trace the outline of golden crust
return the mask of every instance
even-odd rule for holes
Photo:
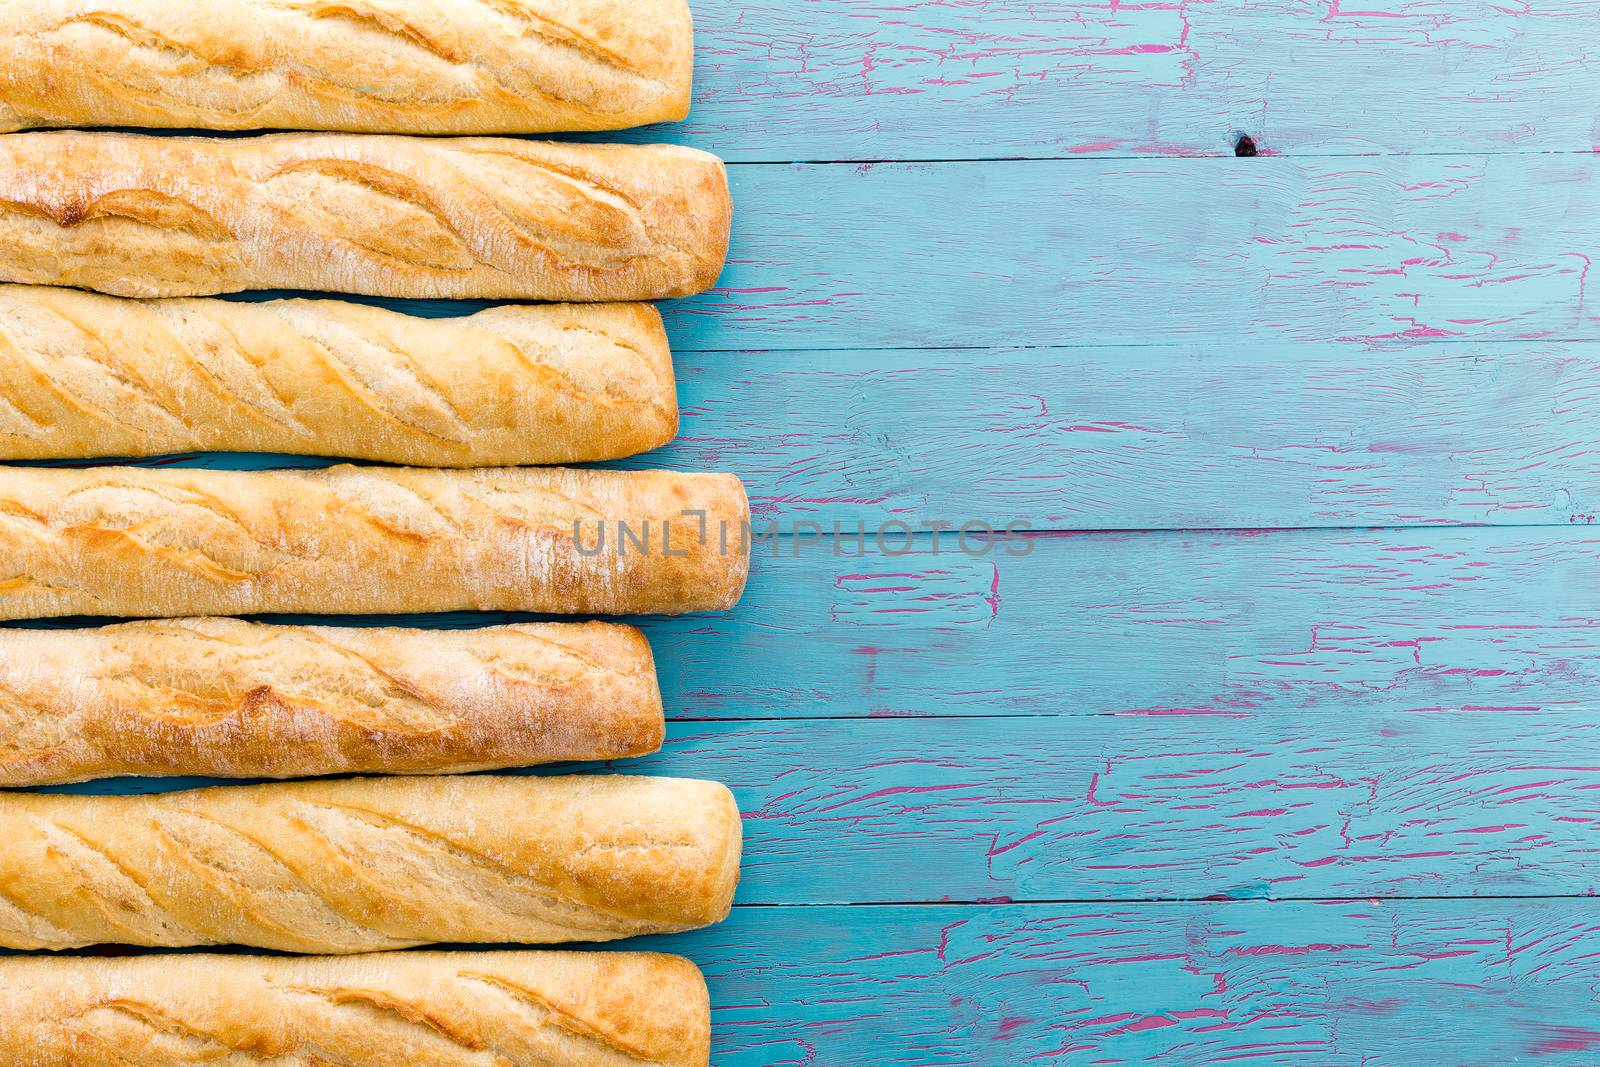
[[[678,957],[649,953],[500,951],[467,953],[426,951],[338,957],[285,958],[203,954],[155,955],[116,959],[0,958],[0,1059],[13,1067],[167,1067],[257,1064],[265,1059],[296,1064],[336,1063],[356,1067],[474,1067],[488,1062],[583,1067],[653,1064],[662,1067],[706,1067],[709,1060],[709,1002],[704,980],[692,963]]]
[[[741,818],[730,794],[721,784],[681,779],[608,776],[445,776],[422,778],[353,779],[220,787],[147,796],[84,796],[0,793],[0,946],[55,950],[106,942],[167,947],[237,944],[302,953],[356,953],[437,942],[541,944],[592,941],[697,928],[726,918],[738,878]]]
[[[684,0],[101,0],[90,7],[70,0],[9,0],[0,7],[0,131],[42,126],[124,126],[242,130],[271,128],[429,134],[527,133],[614,129],[684,118],[688,113],[693,65],[691,16]]]
[[[662,446],[676,434],[677,410],[671,360],[659,314],[648,304],[507,305],[460,318],[421,319],[359,304],[328,300],[287,300],[253,303],[206,299],[128,300],[60,288],[0,285],[0,459],[94,458],[202,451],[240,451],[329,455],[391,463],[457,467],[589,462],[621,458]]]
[[[197,618],[71,630],[0,630],[0,787],[38,786],[120,775],[195,775],[221,777],[286,777],[349,773],[447,773],[566,761],[642,756],[660,748],[664,716],[648,642],[635,628],[610,624],[525,624],[469,630],[272,626],[222,618]]]
[[[748,568],[748,503],[734,475],[548,468],[490,468],[465,471],[340,466],[318,471],[225,471],[105,467],[80,470],[0,467],[0,619],[79,615],[146,617],[272,613],[387,614],[471,610],[606,614],[676,613],[727,609],[740,598]]]
[[[713,155],[674,146],[582,145],[488,138],[439,139],[331,134],[282,134],[256,138],[189,138],[65,131],[0,136],[0,281],[72,286],[132,297],[195,296],[254,289],[305,289],[398,297],[531,299],[586,302],[654,299],[692,295],[714,284],[726,255],[731,207],[724,168]]]

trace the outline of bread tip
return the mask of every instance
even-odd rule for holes
[[[732,792],[724,783],[714,782],[730,822],[721,866],[717,876],[722,892],[715,898],[714,913],[711,923],[721,922],[729,916],[741,877],[742,861],[742,813]]]
[[[730,583],[725,593],[724,600],[715,610],[732,610],[742,598],[748,585],[752,553],[753,519],[747,491],[741,479],[736,475],[730,473],[722,476],[729,481],[729,491],[736,499],[735,511],[740,528],[737,537],[729,542],[728,556],[731,560],[730,571]]]

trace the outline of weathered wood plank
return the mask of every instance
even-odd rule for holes
[[[613,466],[733,471],[744,479],[762,522],[866,523],[1024,519],[1034,529],[1117,529],[1415,525],[1440,523],[1561,524],[1590,521],[1600,510],[1599,362],[1590,344],[1527,343],[1397,346],[1368,350],[1336,345],[951,351],[834,350],[773,357],[757,353],[688,353],[678,358],[682,431],[672,446]],[[185,457],[187,465],[237,467],[238,456]]]
[[[1564,713],[1459,712],[1434,715],[1149,716],[679,725],[664,753],[637,765],[649,773],[719,778],[733,788],[746,815],[747,856],[740,900],[758,904],[1083,899],[1536,895],[1593,894],[1600,885],[1593,857],[1600,820],[1592,794],[1600,785],[1600,708]]]
[[[699,619],[647,620],[672,714],[682,717],[979,715],[1322,709],[1337,717],[1358,710],[1478,706],[1552,708],[1586,705],[1600,692],[1600,623],[1594,600],[1600,585],[1600,537],[1584,529],[1481,529],[1195,534],[1087,534],[1036,537],[972,558],[943,538],[938,556],[925,536],[910,555],[854,557],[850,542],[786,543],[757,557],[747,596],[733,614]]]
[[[1600,308],[1587,302],[1587,271],[1600,246],[1593,220],[1600,162],[1586,155],[954,163],[930,165],[740,167],[732,175],[738,217],[730,264],[716,290],[667,309],[673,341],[680,350],[1003,345],[1147,344],[1166,341],[1349,341],[1593,337]]]
[[[721,780],[732,788],[745,814],[745,855],[739,901],[749,904],[843,904],[1005,900],[1019,901],[1594,894],[1600,885],[1594,858],[1600,815],[1592,796],[1600,781],[1600,706],[1560,712],[1329,713],[870,720],[674,724],[661,754],[615,766],[627,772]],[[64,788],[68,791],[156,790],[194,784],[193,780],[116,780]]]
[[[1584,528],[1459,528],[1451,529],[1046,535],[994,547],[985,556],[967,556],[947,534],[936,556],[926,535],[909,554],[857,556],[854,542],[788,540],[758,548],[746,597],[731,613],[640,620],[654,646],[669,715],[686,719],[1004,715],[1318,710],[1339,720],[1357,712],[1476,706],[1552,710],[1590,705],[1600,692],[1599,535]],[[406,620],[430,625],[481,625],[506,615],[445,615]],[[329,623],[386,623],[393,619],[339,617]]]
[[[1591,521],[1600,509],[1600,363],[1591,344],[1425,345],[1366,350],[1347,346],[1153,347],[1046,350],[810,352],[784,358],[742,353],[689,354],[679,359],[683,429],[673,446],[623,465],[732,470],[747,480],[757,516],[795,522],[966,521],[1023,519],[1033,529],[1127,529],[1409,525],[1439,523],[1562,524]]]
[[[1600,819],[1592,794],[1600,781],[1600,707],[1561,713],[1468,712],[1428,715],[1135,716],[1076,719],[999,718],[904,722],[878,720],[678,725],[662,754],[628,766],[648,773],[720,779],[734,789],[746,818],[747,857],[740,900],[756,904],[1085,899],[1537,895],[1594,894],[1600,887],[1594,856]]]
[[[1600,1053],[1594,989],[1600,980],[1594,945],[1600,930],[1591,901],[1421,901],[1266,904],[1035,905],[1026,907],[742,908],[721,928],[641,944],[689,953],[707,969],[713,998],[714,1062],[723,1067],[1015,1067],[1025,1064],[1304,1064],[1319,1067],[1400,1067],[1528,1062],[1589,1067]]]
[[[634,140],[674,139],[742,160],[920,159],[1095,154],[1227,154],[1237,131],[1251,134],[1267,151],[1328,153],[1518,151],[1590,151],[1595,140],[1588,74],[1598,55],[1593,6],[1579,0],[1532,4],[1440,4],[1414,0],[1353,4],[1306,0],[1134,3],[1099,0],[925,0],[890,5],[851,0],[700,0],[695,4],[699,45],[695,110],[687,124],[637,131]]]

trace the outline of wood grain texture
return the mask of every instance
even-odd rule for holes
[[[1189,1067],[1295,1064],[1335,1067],[1534,1063],[1590,1067],[1600,1046],[1592,989],[1600,979],[1593,948],[1600,931],[1590,901],[1400,901],[1297,904],[1225,903],[854,908],[740,908],[720,927],[640,944],[685,953],[703,962],[713,998],[713,1062],[722,1067],[814,1067],[869,1064],[891,1067],[984,1067],[1179,1064]]]
[[[1102,0],[917,0],[893,5],[842,0],[697,0],[697,99],[688,123],[631,134],[645,139],[675,138],[741,161],[856,160],[1112,155],[1232,155],[1234,135],[1247,132],[1268,152],[1348,154],[1465,152],[1590,151],[1596,141],[1592,109],[1572,102],[1586,99],[1597,54],[1586,0],[1525,4],[1255,0],[1240,2],[1121,3]]]
[[[723,165],[714,156],[674,146],[575,145],[504,138],[439,139],[329,134],[280,134],[255,138],[164,138],[112,132],[57,131],[0,137],[0,240],[10,251],[0,266],[3,281],[82,287],[126,297],[174,297],[287,287],[374,295],[598,301],[658,299],[701,291],[717,278],[727,247],[730,211]]]
[[[739,899],[744,904],[835,904],[994,901],[1594,895],[1600,888],[1593,857],[1600,821],[1592,796],[1600,763],[1600,711],[1593,705],[1561,712],[1447,710],[1435,714],[1304,712],[1291,714],[1167,715],[919,720],[813,720],[788,724],[673,724],[662,753],[625,765],[638,773],[718,778],[733,789],[745,819],[746,850]]]
[[[1596,335],[1597,308],[1588,298],[1588,266],[1600,251],[1592,221],[1600,159],[1587,155],[1105,160],[809,166],[748,166],[729,169],[740,218],[727,269],[715,289],[665,311],[675,350],[1122,344],[1425,340],[1586,339]]]
[[[658,313],[647,304],[509,305],[446,320],[419,319],[345,301],[287,300],[252,303],[201,299],[127,300],[53,287],[0,285],[0,457],[15,459],[115,457],[199,450],[305,453],[426,466],[488,466],[578,462],[620,458],[670,441],[678,426],[671,361]]]
[[[1025,519],[1035,529],[1388,526],[1449,523],[1554,524],[1591,522],[1600,509],[1600,366],[1590,344],[1388,344],[1372,346],[1274,344],[956,351],[893,350],[694,354],[679,357],[682,427],[675,442],[630,466],[732,470],[750,486],[753,514],[793,530],[800,522],[858,523]]]
[[[1553,711],[1590,705],[1600,687],[1594,590],[1600,587],[1600,540],[1583,527],[1419,530],[1045,535],[969,558],[947,536],[937,557],[926,535],[911,555],[834,556],[831,542],[757,547],[748,594],[732,614],[641,621],[656,651],[668,716],[729,719],[1196,712],[1284,713],[1307,708],[1347,722],[1373,712],[1476,706]]]
[[[134,126],[248,130],[274,128],[446,134],[602,130],[683,118],[689,108],[693,26],[685,0],[386,0],[358,6],[329,0],[289,3],[260,0],[105,0],[89,8],[63,0],[18,0],[0,9],[0,130],[40,126]]]

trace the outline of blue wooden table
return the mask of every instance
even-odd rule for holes
[[[1028,1064],[1593,1064],[1600,1061],[1600,716],[1600,349],[1600,162],[1600,13],[1591,0],[1443,4],[1427,0],[909,0],[700,0],[697,111],[688,123],[628,135],[705,147],[729,159],[737,211],[731,263],[717,290],[666,308],[682,379],[683,437],[639,464],[739,472],[761,521],[785,532],[757,552],[748,597],[723,616],[642,620],[655,643],[672,724],[665,751],[626,769],[724,779],[746,810],[747,871],[733,918],[712,930],[640,943],[691,955],[710,975],[720,1067],[1021,1067]],[[987,545],[925,530],[970,519],[1029,532]],[[312,461],[213,455],[176,462],[243,467]],[[392,302],[414,313],[457,314],[467,306]],[[856,525],[892,532],[859,554]],[[470,626],[499,618],[449,615],[427,625]],[[128,781],[78,789],[165,788]]]

